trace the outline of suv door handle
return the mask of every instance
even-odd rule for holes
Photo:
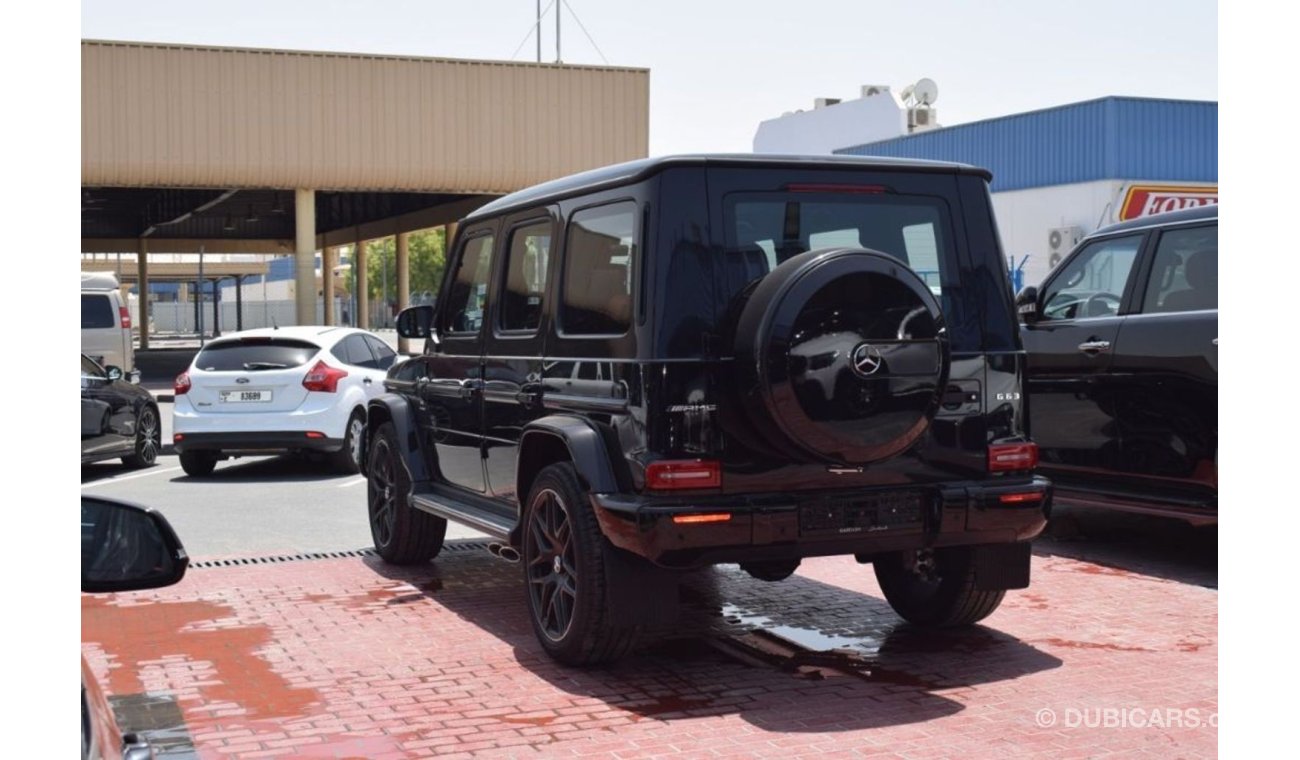
[[[447,379],[430,379],[425,387],[430,395],[468,399],[483,389],[483,380],[475,378],[467,378],[458,381]]]
[[[370,377],[366,377],[364,378],[363,379],[363,383],[368,385],[372,384],[372,380]]]
[[[484,383],[481,379],[473,378],[467,378],[459,381],[458,395],[460,398],[467,399],[472,397],[483,389]]]
[[[542,390],[542,383],[526,383],[521,386],[519,391],[513,396],[518,403],[528,406],[540,405]]]
[[[1111,342],[1103,340],[1091,340],[1078,344],[1079,351],[1091,355],[1095,355],[1101,353],[1108,352],[1111,347]]]

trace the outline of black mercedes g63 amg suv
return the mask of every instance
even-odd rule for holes
[[[803,557],[848,554],[872,565],[889,604],[904,618],[920,625],[967,625],[992,613],[1007,590],[1029,584],[1029,541],[1044,528],[1050,497],[1048,482],[1033,475],[1038,450],[1027,436],[1022,397],[1023,351],[983,170],[954,164],[834,157],[692,156],[635,161],[549,182],[493,201],[462,220],[437,304],[404,310],[398,333],[425,341],[423,354],[390,370],[385,393],[370,403],[366,463],[370,522],[377,551],[389,563],[423,563],[439,553],[449,519],[495,536],[494,553],[521,563],[526,600],[539,641],[551,656],[570,665],[609,661],[627,652],[643,629],[670,620],[676,609],[676,570],[730,561],[761,580],[778,581],[793,573]]]

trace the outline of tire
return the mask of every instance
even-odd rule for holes
[[[343,445],[341,449],[330,456],[330,462],[334,469],[344,474],[357,474],[361,468],[361,463],[360,459],[365,432],[365,417],[359,410],[353,412],[346,425]]]
[[[950,364],[950,350],[941,307],[923,279],[900,260],[879,252],[860,248],[829,248],[805,252],[784,261],[729,305],[727,334],[736,357],[729,381],[737,393],[739,414],[764,448],[806,463],[864,465],[897,457],[924,437],[939,407]]]
[[[613,551],[605,541],[573,466],[567,462],[550,465],[539,473],[526,499],[522,527],[522,562],[526,601],[536,637],[549,656],[565,665],[588,666],[612,662],[626,655],[636,644],[640,627],[615,624],[609,606],[623,601],[607,599],[604,551]]]
[[[181,465],[185,473],[191,477],[205,477],[211,474],[215,467],[218,457],[217,452],[205,451],[182,452],[179,457]]]
[[[371,443],[367,471],[367,502],[370,527],[376,551],[386,563],[404,565],[425,563],[438,555],[444,543],[447,521],[419,510],[410,504],[411,483],[409,473],[398,449],[396,430],[390,421],[378,426]]]
[[[873,563],[876,577],[890,606],[908,622],[925,627],[954,627],[974,624],[992,614],[1005,597],[1005,590],[976,590],[972,550],[968,547],[951,547],[941,549],[895,552],[877,557]]]
[[[799,559],[793,560],[780,560],[746,563],[741,563],[739,567],[755,579],[769,582],[778,582],[790,578],[801,564]]]
[[[133,468],[144,468],[154,466],[161,447],[161,427],[157,409],[151,405],[146,405],[137,413],[136,424],[136,434],[134,446],[134,453],[122,458],[124,464]]]

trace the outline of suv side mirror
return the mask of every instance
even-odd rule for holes
[[[1035,324],[1041,317],[1041,311],[1038,303],[1039,293],[1035,286],[1025,286],[1017,295],[1015,302],[1017,314],[1021,322],[1025,324]]]
[[[403,338],[412,338],[427,339],[433,337],[433,325],[435,309],[433,305],[420,305],[407,308],[398,313],[396,328],[398,335]]]
[[[110,365],[105,368],[106,378],[111,382],[115,382],[123,377],[123,373],[122,369],[114,365]]]
[[[100,498],[83,496],[81,502],[81,555],[82,591],[94,593],[151,589],[175,584],[183,578],[189,562],[188,556],[167,520],[158,512],[126,503]]]

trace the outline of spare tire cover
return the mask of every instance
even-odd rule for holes
[[[938,408],[949,370],[949,346],[939,303],[922,278],[901,261],[879,252],[858,248],[834,248],[806,252],[783,262],[751,289],[735,323],[734,345],[746,416],[769,445],[801,454],[804,460],[859,465],[896,457],[924,435]]]

